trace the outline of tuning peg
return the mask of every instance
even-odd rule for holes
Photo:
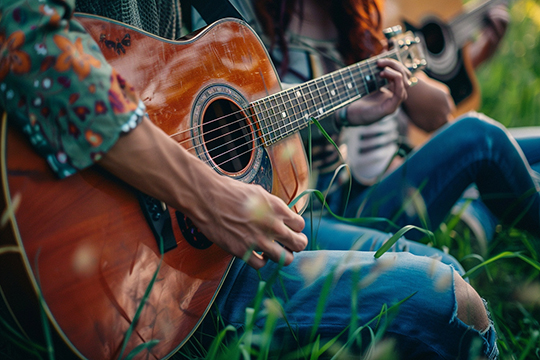
[[[402,28],[400,25],[396,25],[385,29],[384,28],[383,33],[388,40],[398,35],[402,34]]]

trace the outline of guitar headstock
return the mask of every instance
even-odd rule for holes
[[[411,72],[424,68],[427,64],[423,48],[420,44],[420,38],[410,31],[402,33],[401,26],[393,26],[395,27],[388,28],[383,31],[389,42],[390,48],[396,50],[401,61]]]

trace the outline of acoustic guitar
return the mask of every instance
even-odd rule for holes
[[[423,70],[431,77],[446,84],[456,105],[454,116],[458,116],[472,110],[479,110],[481,98],[479,85],[467,49],[467,44],[471,38],[484,24],[487,13],[491,7],[501,3],[507,3],[507,0],[477,0],[469,2],[463,5],[463,0],[386,0],[384,18],[384,25],[391,25],[400,24],[406,29],[415,33],[422,41],[428,66]],[[408,127],[408,137],[411,144],[417,146],[425,143],[431,135],[409,122]]]
[[[386,0],[385,23],[393,25],[402,24],[408,30],[412,31],[421,38],[423,44],[428,65],[425,70],[428,75],[444,83],[449,87],[459,114],[479,108],[480,102],[480,90],[470,60],[467,56],[466,44],[471,40],[472,36],[484,26],[487,13],[494,5],[508,2],[504,0],[477,0],[469,2],[464,5],[462,0],[446,0],[442,1],[426,0]]]
[[[119,358],[125,340],[124,356],[139,346],[143,348],[136,358],[157,359],[170,357],[189,339],[212,304],[234,259],[203,236],[184,214],[138,192],[95,166],[62,180],[57,180],[42,158],[35,154],[22,135],[8,125],[4,116],[1,137],[2,214],[6,223],[0,228],[2,256],[0,263],[0,282],[2,294],[18,324],[18,330],[30,339],[44,343],[39,309],[41,304],[58,343],[80,358],[99,359]],[[282,90],[278,76],[265,48],[254,31],[241,21],[234,19],[221,20],[180,41],[165,40],[125,24],[91,15],[78,14],[77,19],[94,38],[107,59],[138,91],[153,122],[189,151],[222,175],[246,182],[259,184],[289,203],[307,188],[309,170],[299,131],[314,119],[322,119],[343,106],[384,86],[387,82],[380,77],[375,57],[287,90]],[[396,40],[394,49],[379,56],[397,59],[413,70],[426,64],[415,36],[408,33]],[[135,315],[147,290],[151,289],[137,321]],[[295,205],[296,211],[302,212],[304,200]],[[144,348],[150,341],[156,342],[153,347]],[[134,330],[127,336],[130,325]]]

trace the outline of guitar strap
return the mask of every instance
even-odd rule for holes
[[[207,24],[210,24],[220,19],[227,17],[232,17],[240,19],[245,20],[235,7],[227,0],[216,0],[212,1],[204,0],[186,0],[185,3],[189,3],[196,9]]]

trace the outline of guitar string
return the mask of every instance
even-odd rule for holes
[[[355,66],[357,71],[363,67],[364,72],[367,68],[376,81],[377,79],[376,75],[378,75],[381,70],[378,70],[375,75],[373,68],[372,63],[375,63],[378,58],[384,57],[388,57],[389,53],[385,53],[378,56],[371,61],[371,64],[367,62],[359,63],[345,69],[341,69],[340,74],[343,81],[344,75],[348,70],[351,74]],[[279,129],[279,135],[278,140],[290,135],[300,129],[300,127],[296,128],[293,127],[293,122],[286,122],[283,126],[273,129],[273,133],[278,133]],[[230,149],[223,153],[219,154],[211,159],[207,160],[202,160],[208,163],[211,167],[215,168],[216,167],[209,163],[214,159],[214,160],[231,152],[235,151],[244,146],[246,146],[246,143],[242,143],[234,148]],[[233,157],[232,157],[221,163],[216,164],[216,166],[220,166],[241,156],[249,152],[253,151],[253,147],[249,147],[249,149]],[[329,115],[334,109],[327,110],[322,113],[311,108],[312,114],[316,117],[321,117]],[[273,95],[264,99],[268,103],[270,98],[272,100],[277,99],[279,94],[283,99],[284,95],[290,95],[290,92],[285,91]],[[314,90],[307,92],[312,94],[316,92],[321,93],[321,89],[316,86]],[[366,82],[366,78],[364,75],[362,78],[364,85],[366,89],[370,88]],[[312,101],[320,109],[324,108],[317,105],[324,104],[323,102]],[[314,83],[309,84],[305,84],[301,85],[306,89],[310,89],[308,85],[318,84]],[[282,108],[287,101],[282,103],[278,103],[274,108],[281,106]],[[353,81],[357,90],[356,81],[354,76],[349,75]],[[261,137],[253,136],[253,141],[261,140]],[[242,137],[253,135],[254,133],[244,133]],[[267,128],[273,127],[276,122],[277,121],[273,121]],[[366,95],[367,94],[360,94],[360,96],[356,95],[352,97],[353,99],[359,97]],[[335,83],[336,75],[332,78],[327,76],[327,80],[329,77]],[[379,87],[379,82],[374,82],[377,90]],[[341,101],[338,98],[338,103],[347,103],[347,101]],[[291,127],[284,132],[283,134],[282,129],[287,128],[287,126]],[[237,129],[229,133],[230,134],[241,130]],[[296,87],[292,89],[297,91],[300,87]],[[380,86],[384,86],[385,82],[384,80]],[[213,151],[217,148],[213,148],[207,152]],[[293,121],[299,123],[300,119],[296,119],[297,120]],[[218,148],[222,146],[227,145],[222,143]],[[271,117],[268,117],[263,120],[271,119]],[[396,55],[393,51],[390,55]],[[336,104],[336,102],[332,102],[332,106]],[[261,113],[255,113],[255,115],[261,115]],[[246,119],[246,118],[238,120],[238,121],[242,121]],[[195,146],[189,149],[195,149],[197,146]],[[307,108],[306,109],[302,109],[303,111],[311,109]],[[293,113],[294,116],[298,115],[298,113]],[[271,116],[275,116],[277,114],[271,114]],[[326,82],[323,86],[327,87]],[[248,127],[251,127],[251,124],[248,124]],[[267,134],[271,135],[272,131]],[[289,96],[289,102],[293,102],[291,101]],[[322,99],[322,95],[318,97]],[[231,114],[226,115],[231,117]],[[332,74],[338,73],[337,71]],[[364,74],[361,71],[360,74]],[[314,100],[313,96],[311,100]],[[256,100],[252,105],[256,103]],[[262,129],[266,129],[263,126]],[[202,143],[200,146],[204,146]],[[234,142],[235,140],[229,142]],[[305,123],[300,125],[307,124]],[[379,69],[378,67],[375,68]]]
[[[240,148],[247,145],[244,143],[215,156],[209,160],[202,160],[214,168],[219,167],[226,163],[234,160],[252,151],[253,151],[254,147],[250,147],[249,149],[234,156],[220,163],[216,163],[215,166],[210,163],[214,160],[214,163],[216,159]],[[298,128],[294,128],[290,125],[293,123],[292,122],[277,129],[281,131],[280,132],[281,139],[286,137],[293,133],[297,132]],[[334,108],[332,108],[323,112],[313,111],[314,116],[313,117],[317,118],[321,118],[329,115],[335,110],[335,102],[332,104]],[[350,97],[348,101],[338,101],[337,103],[345,104],[356,99],[366,95],[367,94],[362,93],[358,93],[357,95]],[[282,129],[288,126],[292,127],[286,130],[285,133],[281,132]],[[363,77],[363,81],[366,88],[368,88],[368,85]],[[257,138],[255,135],[253,142],[261,139],[261,137]],[[379,83],[375,83],[377,90],[379,87]],[[320,92],[319,87],[314,91]],[[252,135],[253,134],[245,134],[242,136]],[[373,77],[379,74],[374,74]],[[294,114],[298,116],[298,113]],[[320,104],[325,104],[321,102]],[[381,86],[385,84],[383,83]]]
[[[316,82],[307,83],[269,96],[251,103],[249,108],[243,109],[212,120],[204,124],[204,125],[243,113],[257,105],[262,104],[269,103],[278,98],[284,99],[286,96],[290,99],[286,101],[277,102],[275,106],[261,108],[263,112],[268,112],[270,116],[262,117],[262,112],[254,113],[258,118],[259,125],[264,121],[275,118],[279,115],[275,110],[281,108],[280,113],[292,109],[297,105],[292,103],[298,98],[291,99],[291,93],[295,93],[300,92],[304,94],[304,98],[311,97],[308,101],[315,99],[313,107],[319,108],[325,102],[316,102],[317,97],[322,99],[324,96],[313,96],[316,92],[321,93],[319,86],[329,89],[326,80],[331,81],[334,85],[332,91],[336,90],[339,94],[353,89],[346,90],[348,85],[345,80],[345,76],[351,78],[356,88],[357,88],[355,77],[359,77],[356,72],[361,76],[365,86],[367,87],[364,73],[368,70],[375,77],[381,71],[379,70],[375,75],[372,66],[379,57],[387,57],[386,53],[374,59],[371,64],[362,62],[332,73],[332,76],[316,79]],[[236,123],[243,122],[251,116],[241,117],[232,122],[223,125],[211,130],[205,134],[208,134],[220,130],[225,127],[230,126]],[[169,135],[172,137],[178,136],[197,128],[204,126],[201,124],[194,127]],[[281,128],[275,129],[275,125],[276,121],[272,121],[267,127],[261,126],[257,129],[262,132],[273,127],[275,132]],[[225,133],[220,136],[213,139],[215,140],[234,132],[237,132],[253,125],[249,122],[246,126],[235,129],[229,133]],[[333,106],[337,103],[342,102],[341,95],[329,104]],[[191,141],[191,138],[178,142],[181,144]],[[292,122],[284,123],[284,127],[291,126]],[[309,89],[310,85],[315,85],[313,92]],[[336,78],[342,78],[338,80],[339,84],[336,84]],[[310,110],[309,108],[305,108],[301,111]],[[330,94],[331,90],[325,93]],[[296,116],[299,113],[292,113]],[[187,149],[190,151],[193,147]],[[396,55],[392,53],[389,55]]]
[[[310,82],[297,86],[293,88],[281,91],[275,94],[270,95],[262,99],[257,100],[248,105],[252,105],[255,103],[260,102],[264,100],[268,102],[279,96],[282,96],[287,94],[293,92],[293,90],[297,91],[302,88],[307,88],[311,85],[321,82],[321,84],[325,78],[331,78],[326,76],[317,79],[312,82]],[[355,64],[343,69],[341,69],[331,74],[335,74],[339,72],[347,72],[351,73],[351,68],[358,67],[357,72],[359,69],[359,74],[362,75],[362,66],[366,68],[372,64],[361,62],[362,63]],[[236,115],[243,113],[247,109],[241,109],[218,118],[210,120],[204,124],[207,125],[217,121],[223,120],[224,118]],[[185,129],[176,133],[171,134],[170,137],[175,137],[191,131],[202,125],[198,125],[191,128]],[[282,103],[279,103],[275,106],[264,109],[266,111],[272,111],[279,107]],[[228,123],[210,131],[219,131],[222,127],[227,126],[234,123]],[[246,117],[237,119],[236,122],[241,122],[250,117],[248,116]],[[189,141],[192,139],[187,139],[180,142],[179,141],[179,145]],[[373,73],[372,69],[369,68],[370,73]],[[315,91],[321,91],[316,89]],[[308,93],[311,95],[313,93]]]
[[[327,103],[324,101],[317,102],[317,99],[312,95],[316,92],[320,92],[319,87],[313,91],[309,91],[309,86],[304,87],[308,90],[303,92],[304,96],[302,97],[305,99],[311,96],[307,101],[312,101],[314,105],[312,106],[306,106],[301,112],[309,112],[314,113],[318,112],[313,108],[321,109],[321,105],[326,105],[322,107],[333,108],[338,104],[347,102],[352,97],[358,96],[358,92],[356,89],[354,95],[347,94],[347,96],[344,100],[342,94],[349,91],[352,87],[347,90],[347,85],[344,81],[343,84],[336,84],[329,93],[335,90],[336,94],[331,102]],[[286,97],[289,99],[279,103],[276,107],[281,107],[280,112],[286,113],[289,117],[296,117],[293,121],[286,120],[282,127],[274,128],[273,124],[279,123],[279,120],[273,122],[268,127],[261,127],[261,129],[273,128],[274,132],[282,132],[280,130],[289,126],[294,127],[296,122],[299,129],[305,124],[300,124],[301,118],[297,118],[300,112],[290,112],[297,107],[301,108],[300,102],[298,98],[291,98],[290,93],[285,93],[280,96],[282,100]],[[211,141],[217,140],[232,133],[237,133],[252,127],[252,123],[246,123],[246,125],[214,138]],[[263,121],[281,116],[277,113],[271,114],[267,117],[260,116],[267,109],[262,109],[262,112],[254,112],[254,114],[259,120],[259,124]],[[228,126],[232,123],[242,122],[247,118],[239,118],[237,121],[225,124],[218,129]],[[209,151],[214,151],[220,147],[225,146],[235,141],[234,139],[226,143],[224,143]],[[261,101],[259,100],[250,104],[252,109],[259,104],[256,104]],[[293,92],[303,91],[296,87],[295,87]],[[245,133],[241,136],[246,136],[250,135],[249,133]],[[325,83],[323,87],[329,88]],[[298,129],[294,128],[292,130],[296,131]],[[190,150],[194,148],[194,147],[187,149]],[[335,84],[335,80],[331,82]],[[322,95],[318,97],[322,99]]]

